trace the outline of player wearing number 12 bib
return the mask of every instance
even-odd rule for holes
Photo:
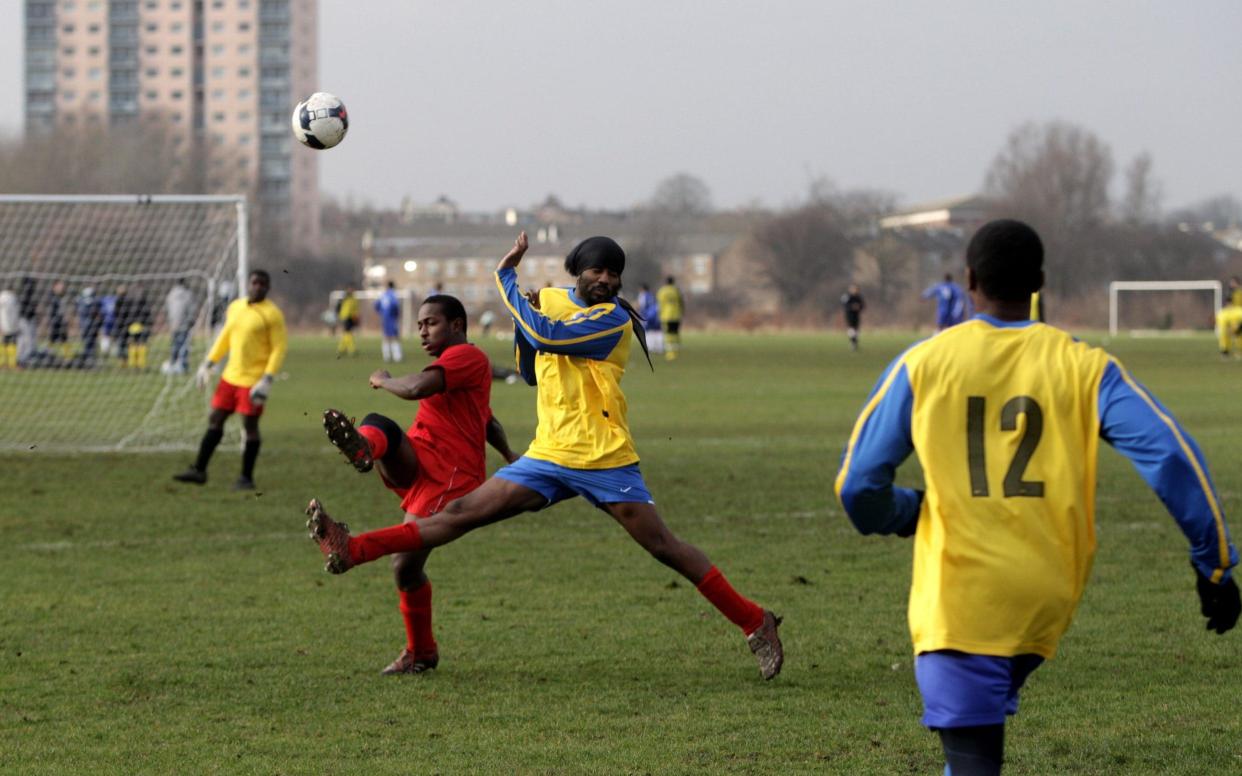
[[[1043,286],[1043,247],[1036,232],[1018,221],[993,221],[980,229],[967,248],[967,278],[979,315],[910,348],[889,365],[863,408],[845,450],[834,488],[859,532],[914,535],[914,559],[908,618],[916,655],[915,674],[924,702],[924,725],[939,731],[950,773],[999,773],[1003,756],[1004,721],[1017,710],[1019,689],[1030,672],[1055,652],[1087,583],[1096,545],[1094,512],[1097,452],[1101,438],[1127,457],[1162,501],[1190,542],[1190,558],[1208,628],[1223,634],[1238,621],[1239,591],[1229,572],[1238,560],[1202,452],[1167,410],[1108,353],[1077,341],[1063,331],[1029,318],[1030,294]],[[894,471],[914,451],[924,469],[925,492],[894,486]]]

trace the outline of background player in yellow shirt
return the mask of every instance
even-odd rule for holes
[[[316,499],[308,506],[308,527],[328,560],[328,570],[338,574],[388,553],[426,550],[446,544],[475,529],[579,495],[614,518],[652,556],[684,576],[727,618],[742,630],[766,680],[777,676],[784,656],[778,633],[779,617],[740,595],[700,549],[678,538],[664,523],[643,480],[626,416],[628,403],[619,385],[629,357],[631,335],[643,336],[638,316],[618,295],[626,256],[618,244],[606,237],[592,237],[574,247],[564,265],[576,281],[572,288],[546,288],[523,295],[517,284],[516,269],[529,245],[524,231],[497,267],[496,284],[514,321],[522,375],[538,388],[538,422],[535,438],[526,453],[469,494],[450,502],[442,511],[419,521],[357,537],[329,517]],[[384,542],[364,540],[364,536],[382,534]]]
[[[924,702],[924,725],[939,731],[950,774],[1000,773],[1006,716],[1017,712],[1019,690],[1028,674],[1053,654],[1072,617],[1088,577],[1095,549],[1094,514],[1097,449],[1101,437],[1130,460],[1168,509],[1188,539],[1201,610],[1210,629],[1222,634],[1236,624],[1242,604],[1230,570],[1238,561],[1202,453],[1169,412],[1108,353],[1079,342],[1058,329],[1030,319],[1030,294],[1043,286],[1043,246],[1035,232],[1022,222],[1003,220],[983,225],[967,248],[967,280],[979,315],[908,349],[890,364],[861,412],[842,459],[835,488],[850,519],[862,533],[914,534],[914,563],[908,615],[916,656],[915,674]],[[914,451],[923,467],[926,492],[893,486],[895,468]]]
[[[359,326],[359,305],[353,286],[348,286],[337,308],[337,318],[342,330],[338,343],[337,354],[338,358],[344,355],[357,356],[357,348],[353,332]]]
[[[236,411],[242,414],[245,437],[241,474],[234,484],[234,490],[254,490],[253,472],[261,442],[258,424],[275,375],[279,370],[287,352],[287,336],[283,314],[267,297],[270,287],[270,275],[262,270],[254,270],[248,277],[248,297],[235,300],[228,307],[224,325],[195,377],[200,390],[208,386],[214,365],[227,355],[228,361],[212,399],[207,429],[201,441],[197,459],[187,470],[173,477],[178,481],[199,484],[207,482],[207,464],[222,438],[225,420]]]
[[[667,276],[665,284],[656,292],[656,299],[659,310],[659,317],[664,336],[665,356],[667,360],[673,360],[678,357],[680,349],[680,328],[684,312],[684,298],[680,290],[676,285],[674,276]]]
[[[1239,354],[1239,342],[1242,337],[1242,303],[1234,302],[1232,296],[1217,314],[1216,322],[1219,348],[1222,357],[1226,357]]]

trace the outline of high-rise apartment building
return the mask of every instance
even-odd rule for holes
[[[30,132],[69,126],[116,126],[158,116],[170,128],[185,160],[204,149],[206,183],[210,192],[250,192],[266,225],[287,230],[295,245],[310,247],[317,241],[319,228],[318,167],[315,152],[297,146],[290,132],[290,116],[295,103],[315,90],[317,77],[317,0],[26,0],[26,124]]]

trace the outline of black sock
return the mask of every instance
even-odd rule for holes
[[[383,458],[387,458],[398,454],[404,433],[394,420],[377,413],[370,413],[363,420],[360,426],[371,426],[380,430],[384,435],[387,441],[387,449]]]
[[[215,450],[223,436],[223,429],[218,429],[208,428],[201,441],[197,459],[194,464],[194,468],[199,471],[206,471],[207,466]]]
[[[1004,739],[1004,724],[982,726],[940,729],[939,733],[950,776],[999,776],[1003,761]]]
[[[254,468],[261,444],[261,439],[246,439],[243,453],[242,464],[242,477],[252,480]]]

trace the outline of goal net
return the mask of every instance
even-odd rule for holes
[[[1222,305],[1222,284],[1216,280],[1191,280],[1187,281],[1112,281],[1109,286],[1109,336],[1115,336],[1122,331],[1138,336],[1213,330],[1215,315]]]
[[[194,386],[194,374],[230,301],[245,287],[247,216],[243,196],[40,196],[2,195],[0,201],[0,359],[0,450],[167,450],[193,448],[203,427],[208,397]]]

